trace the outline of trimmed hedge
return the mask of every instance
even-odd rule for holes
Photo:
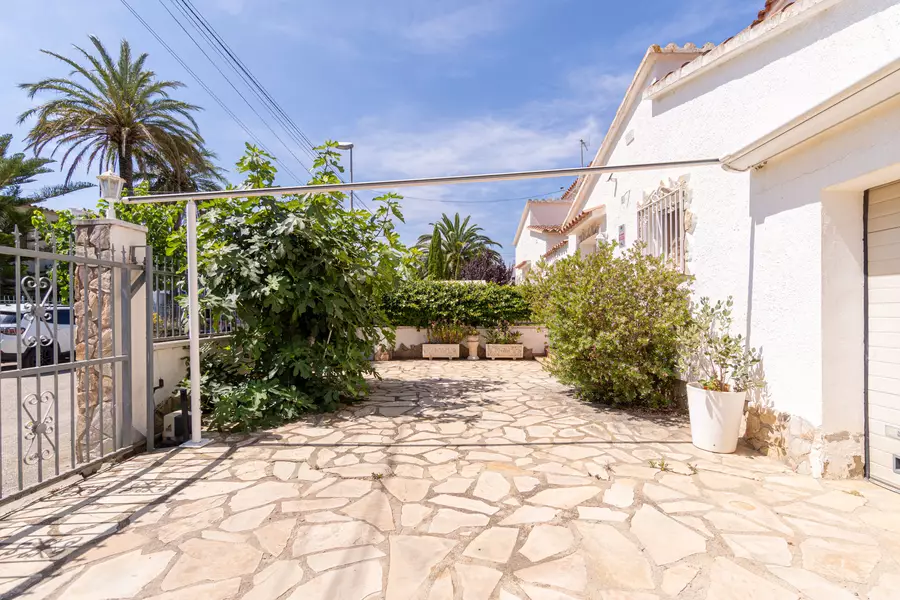
[[[532,313],[529,304],[519,287],[489,283],[420,280],[403,282],[392,292],[384,297],[385,310],[392,325],[424,327],[435,321],[449,321],[476,327],[492,326],[502,321],[513,322],[530,322]]]

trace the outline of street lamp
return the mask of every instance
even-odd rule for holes
[[[354,182],[353,181],[353,152],[354,144],[351,142],[339,142],[337,145],[337,149],[342,150],[349,150],[349,165],[350,183]],[[354,193],[351,189],[350,194],[350,209],[352,212],[353,208]]]
[[[106,218],[111,219],[116,219],[115,208],[115,204],[120,198],[124,186],[125,180],[112,171],[109,170],[97,177],[100,186],[101,198],[108,202],[108,207],[106,211]]]

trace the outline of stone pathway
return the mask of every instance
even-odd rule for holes
[[[409,362],[379,363],[384,380],[375,383],[370,400],[338,414],[327,415],[251,437],[228,438],[201,450],[170,450],[141,455],[0,520],[0,592],[4,597],[102,600],[106,598],[300,600],[648,600],[656,598],[883,599],[900,597],[900,497],[863,481],[821,482],[789,472],[782,464],[755,455],[710,455],[691,446],[686,422],[638,417],[580,404],[534,362]]]

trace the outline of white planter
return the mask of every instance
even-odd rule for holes
[[[486,344],[486,357],[491,359],[502,358],[521,359],[524,355],[524,344]]]
[[[428,343],[422,345],[422,354],[423,358],[431,359],[436,358],[449,358],[447,359],[459,358],[460,354],[460,344],[426,344]]]
[[[688,383],[687,392],[691,427],[692,443],[700,449],[718,453],[733,453],[736,449],[745,402],[747,396],[746,392],[722,392],[705,390],[697,383]]]
[[[479,346],[479,335],[473,335],[472,336],[468,336],[466,341],[468,349],[468,360],[479,360],[478,352]]]

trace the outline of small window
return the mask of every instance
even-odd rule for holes
[[[665,258],[682,271],[685,265],[684,192],[683,188],[669,189],[662,186],[648,198],[638,211],[638,241],[644,244],[646,253]]]

